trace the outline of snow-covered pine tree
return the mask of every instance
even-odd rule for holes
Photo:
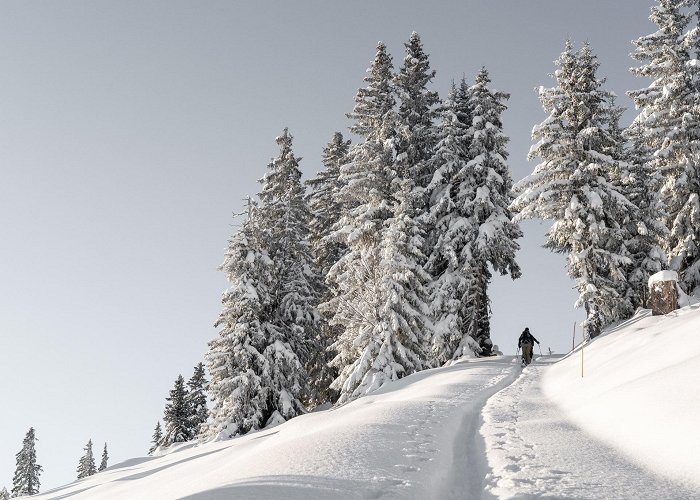
[[[509,140],[503,132],[501,115],[506,109],[505,101],[509,98],[508,94],[493,90],[489,86],[490,80],[486,69],[482,68],[477,76],[475,84],[469,90],[469,106],[472,121],[470,131],[467,169],[471,171],[475,183],[472,187],[474,196],[473,200],[464,200],[474,206],[466,210],[471,213],[476,238],[471,243],[472,264],[469,275],[470,285],[467,301],[471,306],[473,313],[466,318],[468,335],[478,341],[482,355],[490,355],[492,346],[490,335],[490,302],[487,289],[491,278],[489,266],[502,275],[509,274],[513,280],[521,276],[520,268],[514,257],[519,247],[516,240],[523,236],[518,224],[513,222],[509,205],[513,201],[511,191],[513,183],[507,162],[508,154],[506,146]]]
[[[189,432],[192,437],[198,436],[202,426],[207,420],[208,416],[207,398],[206,394],[207,386],[207,381],[205,377],[205,371],[203,363],[201,362],[194,367],[194,373],[187,383],[188,389],[186,397],[188,410],[189,413],[188,418]]]
[[[0,500],[9,500],[10,498],[10,494],[6,488],[4,486],[0,491]]]
[[[82,479],[89,476],[94,475],[97,471],[94,457],[92,447],[92,442],[90,438],[84,449],[85,453],[80,459],[77,469],[77,479]]]
[[[108,467],[108,461],[109,459],[107,447],[107,443],[105,443],[104,446],[100,464],[98,469],[98,473],[104,470]]]
[[[347,245],[347,251],[329,271],[328,278],[335,295],[321,307],[331,318],[331,323],[344,329],[333,345],[337,354],[332,363],[340,372],[331,387],[340,391],[339,403],[345,402],[375,389],[388,380],[387,373],[403,373],[398,367],[401,361],[390,356],[391,349],[382,349],[382,345],[392,341],[380,313],[386,298],[381,266],[383,240],[386,230],[386,221],[393,217],[392,182],[396,177],[394,145],[396,120],[391,57],[387,53],[385,45],[380,42],[374,59],[365,78],[367,86],[358,90],[353,111],[347,115],[354,121],[350,131],[361,137],[362,141],[353,145],[349,153],[349,161],[341,167],[341,185],[340,200],[345,208],[342,219],[335,224],[332,237]],[[413,366],[404,366],[403,371],[413,370]]]
[[[148,455],[152,455],[155,451],[162,443],[162,437],[163,439],[161,424],[159,420],[156,426],[152,437],[151,446],[148,452]]]
[[[468,168],[472,117],[470,109],[468,85],[463,79],[459,89],[453,84],[448,97],[441,109],[442,122],[439,131],[438,141],[430,161],[434,174],[427,188],[429,207],[426,219],[430,228],[427,247],[430,251],[426,268],[433,278],[430,288],[431,316],[433,320],[433,334],[430,357],[432,365],[441,366],[456,355],[473,354],[479,350],[479,346],[465,329],[470,305],[466,299],[469,286],[469,276],[472,264],[471,245],[476,233],[469,201],[475,197],[474,191],[475,181],[472,170]]]
[[[271,412],[270,419],[265,424],[279,423],[305,412],[305,408],[301,400],[309,397],[311,391],[305,366],[310,360],[310,351],[314,341],[320,337],[320,318],[317,287],[320,279],[309,250],[309,227],[310,213],[306,203],[304,187],[301,181],[300,158],[295,156],[292,147],[292,137],[286,128],[276,140],[281,152],[268,166],[268,171],[261,181],[259,216],[265,247],[274,263],[273,310],[272,321],[276,329],[268,333],[264,355],[268,364],[264,386],[268,388],[268,407]]]
[[[662,246],[668,231],[664,223],[664,206],[659,195],[662,178],[661,173],[652,167],[652,152],[645,139],[645,128],[636,120],[623,133],[627,145],[625,153],[626,171],[621,181],[622,190],[636,209],[632,212],[628,230],[629,235],[626,244],[632,263],[627,274],[628,290],[633,308],[645,307],[648,296],[648,278],[666,267],[667,258]]]
[[[263,379],[268,369],[268,362],[263,353],[266,347],[266,339],[276,328],[269,320],[273,303],[271,292],[275,267],[263,246],[261,230],[258,223],[256,205],[248,199],[248,214],[240,229],[229,241],[224,260],[220,268],[225,274],[231,286],[222,295],[223,309],[215,324],[219,331],[218,337],[210,342],[207,357],[209,377],[209,395],[213,403],[209,420],[202,428],[200,435],[205,438],[227,439],[262,427],[269,416],[268,405],[268,390]]]
[[[427,89],[428,85],[435,76],[435,71],[430,69],[428,56],[425,52],[419,35],[413,31],[408,42],[404,44],[406,49],[403,65],[394,79],[395,90],[400,102],[397,115],[396,161],[398,178],[411,178],[417,188],[425,188],[432,178],[432,172],[428,162],[437,139],[434,121],[438,115],[436,107],[439,102],[438,93]],[[425,200],[421,197],[416,197],[415,202],[420,203]],[[422,204],[417,207],[422,212],[426,207]]]
[[[636,49],[632,56],[643,64],[631,70],[635,75],[651,79],[652,83],[647,88],[629,92],[640,112],[635,121],[643,130],[644,141],[653,154],[649,162],[652,168],[662,174],[661,196],[665,207],[667,234],[664,244],[672,269],[679,271],[681,283],[689,293],[700,285],[700,173],[698,165],[700,127],[698,73],[691,51],[697,51],[698,30],[694,27],[686,32],[692,20],[696,25],[698,19],[684,9],[695,1],[657,0],[649,19],[660,29],[635,41]]]
[[[333,138],[323,150],[322,159],[323,169],[312,179],[307,180],[306,184],[309,188],[309,193],[306,198],[311,216],[309,224],[311,252],[320,274],[324,277],[332,265],[339,260],[345,250],[341,242],[336,241],[329,237],[333,226],[340,218],[343,211],[343,206],[339,199],[341,190],[340,171],[341,166],[347,162],[351,140],[345,140],[342,133],[335,132]]]
[[[16,455],[16,469],[13,478],[13,486],[11,492],[13,497],[24,495],[34,495],[39,493],[40,485],[40,475],[43,469],[37,462],[35,444],[37,440],[33,426],[27,433],[23,441],[22,449]]]
[[[345,251],[344,245],[330,236],[333,227],[341,217],[343,206],[338,199],[341,188],[340,179],[340,166],[346,162],[351,141],[345,140],[340,132],[336,132],[330,143],[324,148],[322,158],[323,168],[314,179],[305,181],[310,190],[307,201],[311,214],[310,227],[310,249],[316,266],[322,279],[319,283],[319,295],[321,303],[328,300],[334,295],[325,279],[331,267],[338,261]],[[329,318],[325,318],[321,325],[319,337],[314,344],[309,361],[306,366],[315,400],[310,401],[311,405],[337,400],[338,392],[329,387],[338,374],[337,370],[329,364],[336,355],[330,347],[343,329],[329,324]]]
[[[189,417],[189,412],[187,400],[187,391],[183,376],[179,375],[176,380],[173,389],[171,389],[164,412],[164,419],[165,428],[161,446],[169,446],[175,443],[185,442],[193,438],[190,432],[188,417]]]
[[[380,349],[372,365],[382,368],[382,376],[387,380],[394,380],[425,368],[427,363],[426,351],[431,340],[431,328],[427,319],[429,312],[427,286],[431,277],[423,268],[422,264],[426,259],[422,252],[424,241],[424,231],[416,205],[423,205],[412,179],[404,179],[397,186],[399,190],[394,195],[397,204],[392,218],[387,221],[387,228],[381,243],[381,254],[380,267],[382,302],[379,314],[382,335]],[[380,385],[384,382],[376,375],[373,383]]]
[[[536,218],[554,221],[547,235],[545,247],[567,255],[568,274],[576,280],[579,291],[577,306],[585,306],[587,330],[590,337],[596,337],[604,325],[632,314],[630,300],[620,294],[618,280],[626,280],[625,267],[631,264],[629,257],[620,251],[619,241],[624,235],[624,226],[635,208],[611,181],[620,159],[611,156],[613,138],[609,131],[611,94],[602,88],[604,81],[596,78],[597,61],[587,44],[578,52],[574,52],[571,42],[567,41],[565,50],[557,61],[558,69],[555,74],[557,85],[551,89],[539,88],[539,98],[548,117],[533,129],[533,138],[539,141],[531,149],[529,158],[541,158],[533,173],[513,187],[517,197],[511,206],[518,213],[516,220]]]

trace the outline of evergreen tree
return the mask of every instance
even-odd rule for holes
[[[429,313],[427,287],[430,277],[421,264],[426,260],[422,252],[424,241],[424,232],[416,206],[419,202],[413,181],[405,178],[399,186],[399,190],[395,196],[398,204],[393,217],[387,221],[387,228],[381,243],[380,274],[382,278],[382,307],[380,311],[382,339],[379,355],[373,365],[383,367],[384,376],[389,380],[395,380],[401,377],[422,369],[426,366],[426,349],[429,345],[431,328],[426,319]],[[386,362],[381,360],[381,356],[387,356]]]
[[[219,330],[219,336],[210,342],[207,360],[210,378],[209,391],[213,406],[210,412],[210,420],[199,433],[206,438],[229,438],[261,428],[270,414],[268,407],[268,387],[265,381],[269,363],[264,355],[266,340],[277,327],[269,321],[273,305],[272,290],[274,266],[262,244],[262,234],[258,223],[256,206],[249,200],[247,219],[229,242],[221,268],[231,285],[222,296],[223,309],[215,325]]]
[[[344,207],[339,200],[341,187],[340,180],[340,166],[346,163],[351,140],[345,140],[340,132],[336,132],[332,140],[323,150],[323,168],[315,178],[307,181],[310,191],[306,198],[311,213],[310,230],[310,247],[314,262],[321,277],[325,279],[333,265],[338,261],[345,251],[345,247],[342,243],[330,237],[332,228],[340,219]],[[337,370],[329,364],[336,355],[330,346],[343,329],[329,324],[330,318],[326,317],[319,331],[320,335],[314,343],[307,369],[316,399],[311,404],[337,400],[338,393],[329,386],[337,376]],[[318,284],[320,301],[328,301],[334,294],[329,285],[322,280]]]
[[[0,500],[9,500],[10,498],[10,494],[4,486],[1,491],[0,489]]]
[[[292,148],[292,137],[286,128],[276,141],[280,148],[280,153],[268,166],[268,171],[261,181],[259,217],[266,248],[274,263],[273,312],[272,320],[276,328],[267,335],[267,345],[263,354],[268,362],[266,385],[270,390],[268,394],[268,407],[271,412],[269,424],[287,420],[306,411],[300,399],[309,397],[308,375],[304,367],[311,359],[311,344],[321,336],[317,286],[321,278],[315,268],[308,246],[310,213],[304,197],[304,187],[301,182],[300,159],[294,155]]]
[[[347,251],[330,270],[328,278],[336,294],[321,307],[331,318],[331,325],[342,327],[343,331],[332,345],[337,354],[331,363],[340,372],[331,387],[341,392],[339,402],[344,402],[378,387],[387,380],[386,370],[392,373],[404,373],[392,366],[397,362],[381,348],[388,335],[380,314],[384,301],[381,248],[387,220],[393,216],[392,188],[391,181],[396,177],[394,146],[396,118],[391,57],[387,53],[383,43],[378,43],[376,56],[365,79],[367,86],[358,90],[354,110],[348,116],[354,120],[351,131],[363,139],[349,151],[349,161],[341,167],[341,183],[340,200],[345,207],[342,218],[335,224],[332,237],[346,245]]]
[[[207,398],[206,394],[207,382],[205,375],[204,364],[201,362],[195,366],[193,375],[187,383],[188,388],[186,400],[189,413],[188,420],[190,434],[193,438],[198,435],[203,424],[207,421],[208,415]]]
[[[578,306],[584,305],[587,313],[587,331],[594,338],[605,324],[631,315],[632,305],[628,298],[621,295],[618,280],[626,280],[625,267],[631,264],[627,250],[619,244],[634,207],[613,183],[612,179],[621,159],[609,155],[615,149],[609,127],[611,112],[610,102],[611,94],[602,88],[604,81],[596,78],[597,61],[587,44],[579,52],[574,52],[571,42],[567,42],[565,50],[557,61],[559,68],[555,74],[557,85],[550,89],[540,88],[539,96],[548,118],[533,129],[533,138],[538,140],[531,150],[530,158],[538,157],[542,160],[531,175],[519,182],[514,188],[518,196],[511,206],[519,213],[515,219],[538,218],[555,221],[547,235],[546,248],[566,254],[569,275],[577,281],[579,292]]]
[[[426,268],[432,276],[431,291],[431,316],[434,322],[430,356],[432,364],[439,366],[456,356],[475,353],[481,348],[465,329],[469,317],[473,316],[468,299],[472,263],[471,242],[476,239],[470,200],[474,199],[475,180],[472,169],[468,167],[472,117],[467,84],[463,79],[459,89],[453,84],[449,95],[441,110],[442,123],[439,129],[439,140],[430,161],[435,174],[427,188],[429,196],[429,210],[426,216],[430,228],[428,239],[430,252]]]
[[[189,410],[187,400],[187,392],[183,375],[179,375],[172,390],[170,392],[170,396],[166,399],[168,402],[165,407],[164,416],[165,432],[162,441],[162,446],[169,446],[175,443],[185,442],[193,438],[190,432],[189,421]]]
[[[13,497],[24,495],[34,495],[39,493],[40,483],[40,475],[43,470],[41,466],[37,464],[36,457],[35,444],[37,440],[33,426],[27,433],[23,441],[22,449],[16,455],[16,469],[13,478],[13,485],[11,493]]]
[[[338,261],[345,251],[342,242],[336,241],[329,237],[333,227],[340,218],[344,208],[340,200],[341,183],[340,176],[340,169],[347,161],[351,141],[344,139],[342,133],[336,132],[331,140],[323,150],[322,160],[323,168],[314,179],[306,181],[310,191],[306,198],[311,216],[309,227],[311,252],[319,272],[322,276],[326,276],[331,266]]]
[[[467,300],[473,311],[467,318],[467,333],[479,343],[481,354],[490,355],[492,344],[490,337],[490,309],[487,289],[491,278],[490,265],[502,275],[509,273],[513,280],[521,276],[520,269],[514,258],[519,246],[515,241],[523,235],[517,224],[513,222],[509,206],[512,201],[511,189],[513,183],[507,163],[508,153],[506,147],[509,140],[503,132],[501,115],[506,109],[504,102],[510,95],[489,89],[490,80],[486,69],[482,68],[477,77],[475,85],[469,91],[469,106],[472,120],[470,133],[467,169],[471,171],[474,180],[472,208],[468,209],[474,220],[470,223],[476,231],[471,252],[470,286]]]
[[[151,445],[152,445],[148,452],[148,455],[152,455],[155,451],[161,445],[163,437],[162,432],[160,421],[158,421],[153,433]]]
[[[648,283],[649,277],[665,268],[667,260],[666,255],[661,246],[668,232],[663,222],[664,206],[659,195],[662,177],[653,167],[651,161],[653,153],[646,142],[644,127],[636,121],[623,132],[628,145],[625,155],[627,170],[622,180],[621,185],[627,197],[636,208],[632,213],[628,230],[629,238],[626,243],[632,262],[627,277],[629,288],[630,300],[634,309],[646,306]]]
[[[77,470],[77,479],[82,479],[89,476],[94,475],[97,471],[94,457],[92,447],[92,442],[90,438],[84,449],[85,453],[80,459],[79,464]]]
[[[652,168],[663,176],[661,195],[665,208],[667,232],[664,247],[670,259],[671,268],[679,271],[681,283],[688,292],[692,292],[700,283],[700,172],[697,167],[700,135],[698,68],[691,55],[692,50],[697,54],[698,26],[686,31],[695,16],[684,11],[684,7],[696,2],[666,0],[659,0],[652,10],[650,18],[660,29],[635,41],[636,49],[632,56],[643,64],[632,71],[635,75],[652,79],[648,88],[629,92],[640,112],[635,121],[642,129],[644,141],[654,154],[649,161]]]
[[[105,443],[101,460],[98,470],[100,472],[104,470],[108,467],[108,462],[109,458],[107,448],[107,443]]]
[[[421,40],[417,33],[413,32],[409,40],[405,45],[406,51],[404,63],[394,81],[396,93],[400,100],[397,116],[397,139],[396,143],[397,155],[397,172],[400,178],[411,178],[418,188],[425,188],[432,177],[429,161],[436,139],[436,131],[434,122],[438,114],[436,106],[439,102],[438,92],[430,91],[426,88],[435,76],[435,71],[430,69],[428,55],[424,52]],[[416,197],[416,203],[420,203],[423,199]],[[417,207],[424,211],[424,204]]]

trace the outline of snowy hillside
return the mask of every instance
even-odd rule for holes
[[[577,352],[553,366],[544,377],[544,393],[557,402],[571,420],[593,435],[625,453],[629,457],[662,474],[700,486],[700,308],[687,307],[661,317],[652,317],[649,311],[643,311],[599,337],[584,352],[584,379],[580,378],[581,353]]]
[[[593,342],[585,350],[586,375],[580,379],[580,351],[556,363],[557,358],[542,357],[524,370],[509,356],[464,361],[449,367],[420,372],[340,408],[300,416],[284,424],[236,439],[199,446],[186,445],[160,457],[134,458],[91,477],[45,493],[36,498],[142,499],[297,498],[301,499],[350,498],[526,498],[537,496],[564,498],[691,498],[700,496],[699,438],[700,398],[697,391],[700,362],[700,309],[686,309],[663,318],[639,315]]]

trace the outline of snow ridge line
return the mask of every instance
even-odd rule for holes
[[[520,366],[515,363],[509,363],[504,371],[503,363],[496,365],[500,370],[485,387],[470,399],[464,396],[459,396],[453,399],[463,408],[462,418],[455,436],[453,447],[453,455],[452,466],[442,487],[437,489],[436,499],[454,500],[466,498],[475,499],[489,499],[496,498],[485,490],[486,475],[490,469],[488,464],[483,436],[478,432],[483,424],[483,410],[488,400],[517,380],[521,373]]]

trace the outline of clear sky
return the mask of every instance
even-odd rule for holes
[[[107,440],[112,463],[147,452],[153,428],[162,415],[164,400],[179,372],[187,379],[206,351],[226,283],[217,267],[234,228],[232,213],[241,210],[243,196],[258,192],[257,181],[278,149],[273,139],[288,125],[307,177],[319,170],[321,151],[336,130],[346,132],[354,95],[381,39],[387,44],[398,69],[403,58],[403,45],[414,29],[420,34],[437,75],[434,86],[444,97],[452,79],[473,78],[482,64],[489,68],[494,86],[513,95],[503,121],[512,141],[510,162],[515,180],[532,172],[526,159],[532,126],[545,118],[533,88],[553,83],[548,76],[566,38],[590,41],[622,105],[632,106],[624,91],[648,84],[629,75],[631,40],[654,30],[647,18],[652,0],[579,0],[325,1],[63,1],[13,0],[0,3],[0,391],[0,484],[10,488],[16,453],[29,426],[37,428],[39,462],[44,468],[41,491],[72,480],[84,445],[92,438],[98,458]],[[519,257],[524,273],[522,280],[496,279],[492,287],[494,341],[511,354],[524,325],[556,353],[570,349],[573,323],[584,316],[572,308],[576,297],[561,258],[541,248],[545,226],[533,221],[523,225],[526,234]]]

